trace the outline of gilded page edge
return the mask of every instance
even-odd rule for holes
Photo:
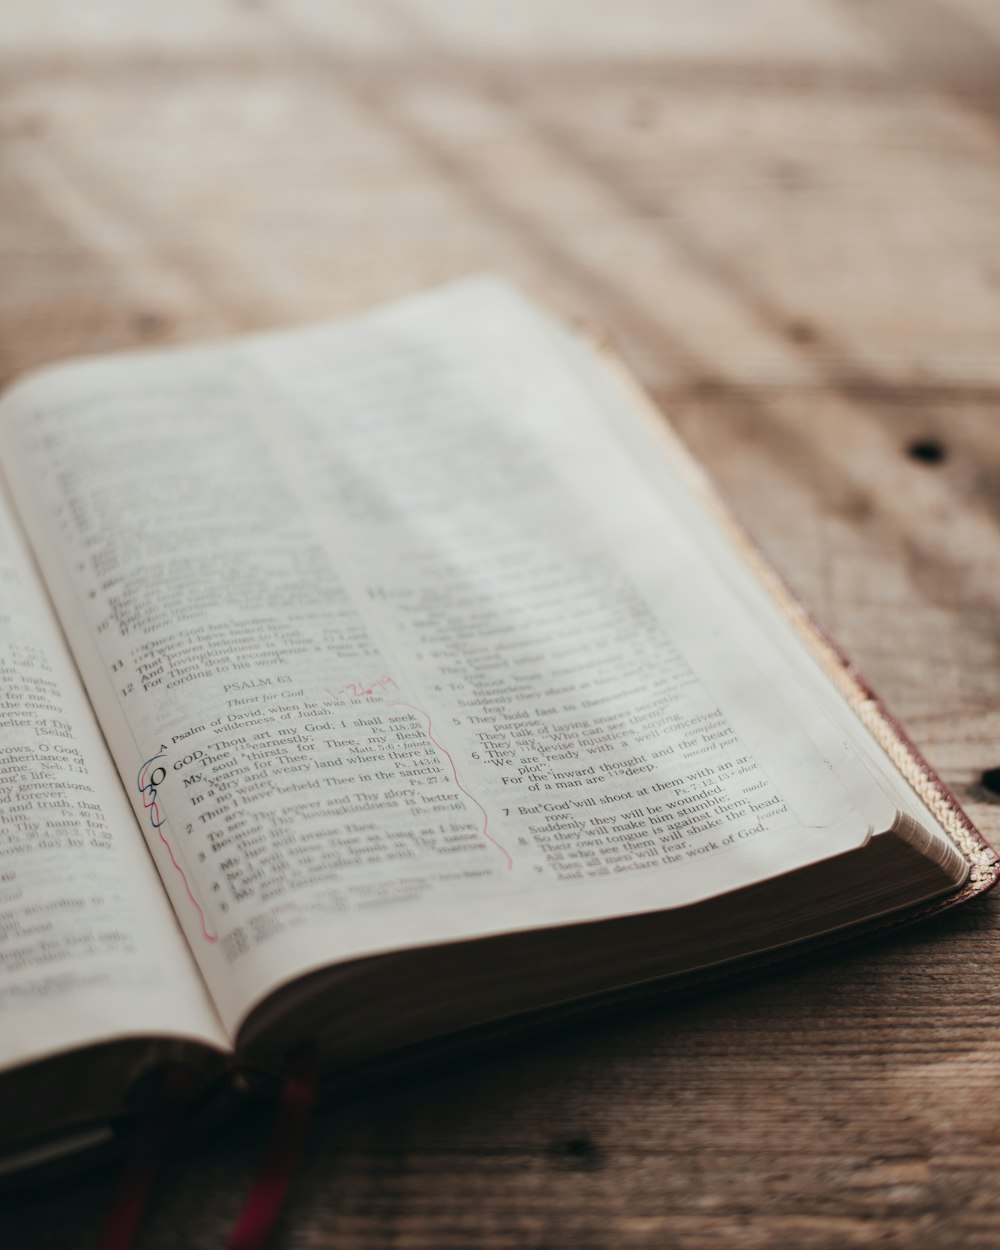
[[[956,798],[846,654],[837,645],[816,617],[808,610],[719,493],[704,470],[662,412],[615,351],[606,342],[576,331],[631,399],[671,465],[705,507],[816,660],[914,792],[925,803],[970,864],[970,876],[961,889],[928,907],[929,912],[953,905],[991,889],[1000,879],[1000,857],[965,813]]]

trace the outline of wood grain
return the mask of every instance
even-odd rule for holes
[[[565,316],[602,327],[642,377],[769,554],[858,663],[988,836],[1000,840],[1000,798],[980,780],[1000,759],[1000,12],[991,0],[617,0],[520,0],[495,7],[430,0],[217,0],[122,6],[108,0],[6,0],[0,21],[0,377],[74,353],[201,338],[348,312],[473,270],[501,270]],[[318,1116],[278,1243],[280,1250],[730,1249],[984,1248],[1000,1243],[999,900],[993,898],[860,952],[686,1005],[595,1023],[356,1098]],[[169,1164],[141,1243],[148,1250],[221,1247],[253,1170],[265,1120],[256,1111]],[[0,1242],[8,1250],[80,1250],[93,1245],[112,1180],[102,1175],[59,1191],[5,1200]],[[919,442],[940,448],[936,461],[912,454]]]

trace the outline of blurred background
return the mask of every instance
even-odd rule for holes
[[[823,473],[807,425],[824,422],[823,458],[870,454],[856,414],[871,412],[895,440],[945,420],[993,420],[1000,381],[1000,10],[994,0],[266,0],[4,0],[0,10],[0,379],[67,354],[196,339],[348,313],[469,272],[494,269],[521,283],[533,296],[612,339],[743,510],[754,511],[753,485],[778,473],[796,535],[779,535],[769,513],[761,535],[783,565],[804,564],[795,542],[813,543],[796,482]],[[836,628],[837,595],[805,568],[805,595]]]
[[[0,380],[66,355],[203,339],[352,312],[474,271],[502,272],[556,312],[603,335],[624,355],[780,567],[881,693],[987,833],[997,839],[1000,735],[1000,5],[991,0],[2,0],[0,7]],[[951,945],[918,936],[825,970],[665,1016],[620,1021],[365,1102],[317,1126],[282,1246],[663,1246],[932,1246],[936,1210],[967,1221],[950,1245],[996,1245],[996,1228],[977,1207],[999,1164],[995,1107],[1000,1044],[984,1027],[984,982],[969,991],[932,1082],[924,1040],[940,1018],[942,989],[970,957],[995,961],[998,931],[989,902],[970,919],[950,921]],[[217,1246],[253,1167],[253,1148],[235,1132],[174,1173],[148,1245]],[[39,1199],[11,1210],[7,1246],[86,1246],[108,1191],[99,1180],[56,1216]],[[770,1025],[789,994],[796,999],[797,1032]],[[860,1048],[852,1041],[880,1015],[895,1023]],[[957,1053],[980,1075],[947,1083]],[[815,1131],[824,1122],[837,1137],[833,1157]],[[948,1119],[961,1085],[965,1118]],[[724,1142],[725,1193],[714,1167]]]

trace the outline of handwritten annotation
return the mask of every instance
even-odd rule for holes
[[[204,913],[192,890],[186,874],[176,859],[173,849],[161,829],[166,817],[161,816],[158,800],[158,790],[166,778],[166,769],[161,765],[156,765],[156,761],[166,757],[161,752],[146,761],[139,770],[137,776],[137,785],[152,827],[156,830],[159,838],[168,853],[171,863],[182,879],[188,898],[198,913],[202,934],[206,941],[213,943],[218,941],[218,937],[208,930]],[[148,774],[151,765],[155,765]]]

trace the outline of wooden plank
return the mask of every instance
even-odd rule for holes
[[[309,0],[140,7],[10,0],[0,18],[0,375],[74,353],[190,339],[351,311],[475,269],[503,270],[565,315],[602,327],[625,353],[781,568],[863,668],[987,833],[1000,839],[999,798],[980,783],[983,770],[1000,765],[1000,72],[1000,22],[990,0],[709,4],[688,0],[471,6],[432,0],[356,5]],[[957,915],[838,960],[680,1007],[601,1022],[354,1099],[317,1117],[279,1247],[342,1250],[544,1247],[994,1247],[999,1233],[997,904],[989,898]],[[251,1176],[265,1121],[257,1112],[170,1163],[142,1245],[219,1247]],[[66,1192],[10,1200],[0,1216],[0,1245],[33,1250],[91,1246],[112,1181],[100,1176]],[[908,451],[919,441],[944,450],[937,462]]]

